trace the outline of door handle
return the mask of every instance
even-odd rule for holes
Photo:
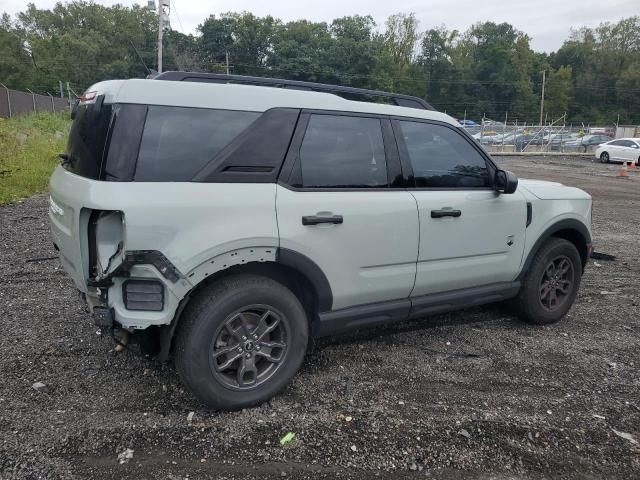
[[[311,216],[302,216],[302,224],[306,226],[313,225],[328,223],[329,224],[343,224],[343,215],[313,215]]]
[[[453,209],[449,207],[445,207],[445,208],[438,210],[431,210],[431,218],[456,217],[460,217],[461,215],[461,210]]]

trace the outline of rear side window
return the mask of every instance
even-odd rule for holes
[[[139,181],[188,181],[219,152],[262,114],[253,112],[158,106],[149,106],[140,146],[134,180]]]
[[[475,148],[465,139],[461,133],[443,125],[406,121],[399,122],[406,148],[406,152],[413,170],[416,187],[437,188],[471,188],[490,187],[490,177],[485,160]]]
[[[103,154],[107,138],[113,106],[99,102],[92,104],[78,106],[68,139],[66,153],[69,159],[63,163],[64,168],[78,175],[94,179],[100,178]]]
[[[366,188],[387,186],[387,171],[381,123],[380,119],[350,116],[328,115],[311,115],[300,149],[297,186],[313,188]]]

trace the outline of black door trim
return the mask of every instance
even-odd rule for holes
[[[509,299],[517,295],[520,288],[520,281],[503,282],[422,296],[368,304],[340,309],[318,314],[318,318],[313,330],[314,336],[319,337],[339,334],[354,330],[415,318],[457,310],[470,307]]]
[[[412,299],[412,308],[410,314],[410,318],[418,318],[424,316],[447,312],[479,305],[506,300],[517,295],[520,288],[520,281],[513,282],[503,282],[440,293],[426,295],[418,297]]]
[[[407,319],[411,308],[411,302],[409,298],[402,299],[369,304],[346,308],[318,314],[318,321],[312,333],[318,337],[340,334],[350,331],[382,324],[400,321]]]

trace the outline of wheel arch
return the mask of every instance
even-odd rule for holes
[[[590,233],[586,226],[578,220],[574,219],[564,219],[555,223],[546,229],[537,239],[527,256],[520,273],[516,279],[521,280],[530,268],[534,258],[537,253],[547,240],[552,237],[562,238],[572,243],[577,249],[580,255],[582,263],[582,268],[584,269],[588,260],[592,241]]]
[[[162,327],[160,335],[160,349],[157,358],[161,361],[166,361],[170,355],[176,330],[179,326],[182,313],[192,297],[196,295],[210,285],[227,276],[244,273],[265,276],[282,284],[291,290],[301,303],[308,315],[310,332],[315,332],[317,324],[317,314],[321,312],[330,311],[333,303],[333,297],[331,288],[327,278],[318,265],[308,257],[296,251],[284,248],[276,248],[274,260],[262,261],[261,260],[231,265],[203,278],[182,300],[171,323]]]

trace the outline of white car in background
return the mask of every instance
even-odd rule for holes
[[[601,163],[607,163],[611,161],[620,162],[633,162],[640,163],[640,138],[623,138],[621,139],[617,139],[601,144],[596,150],[595,157],[600,159]]]

